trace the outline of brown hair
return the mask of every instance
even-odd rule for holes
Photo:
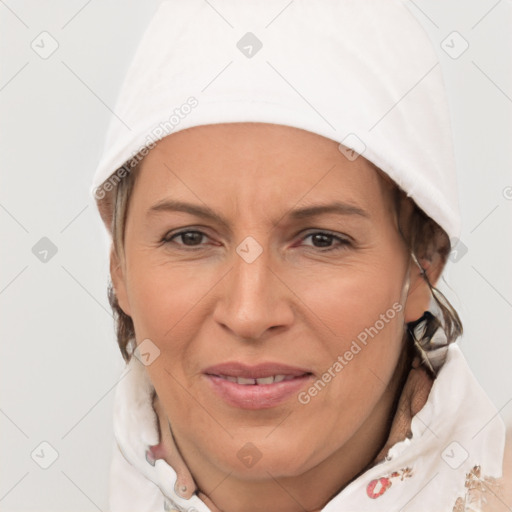
[[[398,228],[409,250],[418,263],[420,258],[431,261],[438,256],[443,268],[451,251],[451,243],[445,231],[400,190],[396,184],[374,165],[380,176],[393,188],[397,218],[400,220],[404,202],[409,206],[410,212],[406,226],[398,224]],[[102,195],[102,199],[97,199],[98,208],[103,221],[111,233],[113,245],[112,249],[120,262],[124,256],[124,238],[130,198],[135,185],[140,167],[140,163],[131,168],[123,167],[123,178],[108,192]],[[442,327],[446,335],[446,345],[453,342],[461,335],[463,330],[461,321],[456,311],[446,298],[430,281],[426,271],[422,268],[422,274],[440,311],[440,317],[430,315],[426,317],[428,321],[423,339],[419,340],[422,348],[428,353],[430,342],[438,327]],[[134,325],[130,316],[126,315],[119,305],[112,282],[108,283],[108,299],[113,311],[117,340],[123,358],[127,363],[131,358],[133,351],[136,347]]]

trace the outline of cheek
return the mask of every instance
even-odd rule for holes
[[[332,280],[323,280],[324,285],[308,292],[305,301],[318,315],[322,321],[323,343],[321,378],[326,385],[319,383],[316,388],[307,390],[303,401],[309,401],[308,407],[315,409],[315,414],[325,417],[326,424],[342,417],[344,422],[360,422],[377,403],[390,382],[401,354],[404,320],[404,306],[401,302],[404,284],[403,266],[381,260],[377,263],[343,270]]]
[[[140,262],[139,266],[132,265],[129,290],[131,310],[135,328],[136,338],[139,343],[145,339],[149,339],[160,349],[160,355],[146,368],[158,394],[166,405],[170,403],[180,411],[190,403],[190,395],[184,388],[192,389],[194,384],[193,373],[190,368],[190,362],[194,360],[196,330],[201,326],[196,314],[201,310],[201,300],[212,286],[207,277],[196,271],[158,262]]]
[[[353,265],[334,270],[331,276],[317,276],[316,285],[305,283],[299,293],[304,302],[322,320],[322,324],[331,337],[335,336],[333,343],[338,344],[343,348],[343,343],[350,339],[355,339],[357,335],[380,320],[381,316],[391,309],[385,331],[389,332],[388,326],[394,327],[400,323],[401,315],[395,315],[403,298],[404,278],[403,269],[395,265],[386,266],[382,262],[376,263],[368,262],[363,265]]]
[[[137,340],[141,337],[153,337],[157,340],[163,341],[171,337],[174,328],[179,329],[179,324],[208,291],[208,286],[196,270],[182,268],[165,264],[148,262],[143,264],[133,265],[130,270],[129,293],[131,310],[135,326],[138,331]]]

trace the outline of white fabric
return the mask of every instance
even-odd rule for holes
[[[457,497],[464,497],[466,475],[475,466],[481,466],[482,477],[501,477],[505,438],[505,427],[496,410],[472,374],[457,344],[452,344],[449,348],[446,362],[438,374],[425,405],[413,419],[411,424],[412,438],[397,443],[388,452],[387,460],[371,468],[346,487],[323,508],[322,512],[338,512],[343,509],[352,512],[365,512],[397,510],[404,512],[452,512]],[[145,460],[145,452],[148,447],[159,442],[156,412],[152,408],[152,385],[142,363],[134,356],[125,369],[116,391],[114,419],[114,430],[117,443],[114,448],[110,477],[110,512],[151,512],[174,509],[186,512],[209,512],[208,508],[195,494],[188,502],[173,492],[177,473],[161,458],[153,466]],[[391,487],[378,498],[370,498],[367,493],[368,484],[373,480],[389,476],[395,471],[401,474],[409,466],[412,475],[401,480],[397,477],[393,478]]]
[[[432,218],[452,237],[459,236],[460,225],[450,119],[440,66],[431,42],[423,29],[406,6],[405,0],[295,0],[283,10],[284,2],[267,0],[217,0],[214,5],[203,0],[163,0],[148,28],[127,74],[107,137],[104,154],[98,166],[91,191],[100,200],[106,191],[99,186],[115,171],[142,149],[167,135],[193,126],[226,122],[263,122],[294,126],[328,137],[361,154],[388,174]]]

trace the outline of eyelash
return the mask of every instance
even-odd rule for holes
[[[346,238],[341,237],[327,231],[315,231],[310,233],[303,237],[303,239],[317,235],[324,235],[338,241],[340,243],[337,246],[331,247],[325,249],[317,248],[321,253],[334,251],[346,249],[353,244]],[[174,243],[173,239],[185,234],[190,233],[197,233],[207,238],[209,236],[198,230],[188,230],[184,230],[171,235],[167,234],[161,241],[162,243],[169,244]],[[190,246],[184,249],[186,251],[196,251],[202,248],[199,246]],[[308,246],[311,247],[315,250],[315,246]],[[183,245],[184,248],[188,246]]]

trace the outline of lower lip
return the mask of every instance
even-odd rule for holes
[[[230,405],[239,408],[253,410],[271,408],[282,404],[293,395],[296,395],[313,376],[309,374],[299,377],[277,383],[262,385],[244,385],[232,382],[217,376],[211,375],[206,376],[214,392]]]

